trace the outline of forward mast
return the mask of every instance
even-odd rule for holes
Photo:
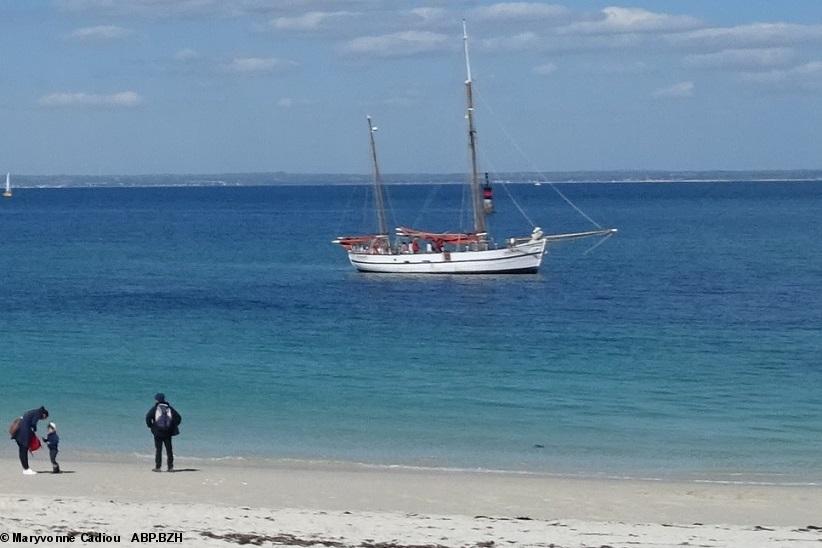
[[[480,237],[481,242],[485,243],[487,234],[485,214],[482,201],[482,193],[480,184],[476,146],[476,139],[477,135],[474,118],[473,85],[470,62],[466,21],[462,20],[463,39],[466,74],[465,88],[466,92],[466,118],[468,126],[468,140],[470,160],[470,184],[474,223],[474,232]]]

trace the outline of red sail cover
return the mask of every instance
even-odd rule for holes
[[[362,245],[370,243],[376,236],[371,235],[366,236],[342,236],[337,238],[334,242],[346,248],[349,248],[355,245]]]
[[[422,231],[404,227],[399,227],[396,232],[400,235],[412,238],[418,238],[435,241],[440,241],[444,243],[459,244],[466,244],[480,241],[483,234],[473,233],[439,233]]]

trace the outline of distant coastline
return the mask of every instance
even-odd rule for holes
[[[367,174],[308,174],[277,172],[260,173],[188,174],[102,175],[13,175],[13,185],[17,188],[97,188],[142,187],[262,186],[305,185],[357,185],[370,183],[371,176]],[[625,170],[619,171],[521,172],[505,172],[493,174],[491,181],[514,183],[660,183],[683,182],[822,182],[822,170],[712,171],[679,171]],[[465,175],[456,173],[432,174],[426,173],[408,174],[386,174],[382,177],[387,184],[457,184],[465,181]]]

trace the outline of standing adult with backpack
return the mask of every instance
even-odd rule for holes
[[[10,432],[11,438],[17,442],[19,450],[19,459],[23,469],[23,474],[28,475],[33,475],[37,473],[29,467],[28,457],[28,453],[32,438],[38,439],[36,433],[37,423],[39,420],[48,418],[49,414],[45,407],[42,406],[37,409],[33,409],[27,412],[18,420],[13,423]],[[14,423],[18,424],[15,429]]]
[[[155,465],[154,472],[161,472],[162,450],[165,445],[167,461],[167,470],[172,473],[174,460],[171,437],[179,434],[179,425],[182,419],[180,414],[167,402],[163,393],[156,393],[155,398],[155,403],[148,411],[145,418],[147,427],[151,430],[154,437],[155,447]]]

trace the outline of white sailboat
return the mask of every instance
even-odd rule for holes
[[[376,129],[368,116],[369,135],[373,168],[375,209],[377,213],[378,234],[339,237],[333,241],[345,249],[352,265],[362,272],[417,274],[499,274],[534,273],[538,271],[549,243],[593,236],[608,236],[616,233],[617,229],[601,229],[583,232],[547,235],[538,227],[534,227],[530,235],[508,238],[500,245],[495,243],[488,233],[485,217],[492,211],[490,189],[487,184],[483,187],[480,181],[476,148],[476,132],[474,118],[473,86],[468,49],[467,28],[463,20],[463,36],[466,71],[466,114],[471,166],[470,184],[474,226],[472,232],[459,233],[426,231],[405,227],[396,227],[393,241],[389,234],[385,217],[385,202],[374,137]]]
[[[3,193],[3,197],[6,198],[10,198],[12,197],[12,193],[10,181],[10,173],[7,173],[5,185],[5,189]]]

